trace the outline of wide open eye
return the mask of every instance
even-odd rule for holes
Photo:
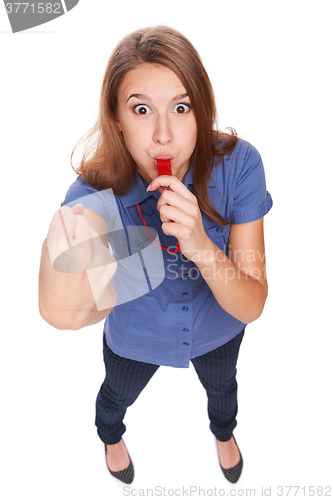
[[[146,105],[138,104],[140,105],[137,105],[133,108],[135,113],[142,115],[147,115],[145,114],[151,113],[151,112],[150,108]]]
[[[178,103],[172,110],[179,114],[184,114],[188,112],[191,108],[189,104],[182,103]]]

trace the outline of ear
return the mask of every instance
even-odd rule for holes
[[[115,123],[119,131],[122,132],[122,129],[120,123],[117,119],[115,119]]]

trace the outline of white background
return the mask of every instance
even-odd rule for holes
[[[231,126],[260,151],[265,165],[267,185],[275,204],[265,219],[265,228],[269,295],[263,315],[247,328],[238,363],[239,404],[238,425],[234,433],[244,458],[244,469],[236,488],[238,496],[245,496],[247,488],[255,488],[257,497],[262,497],[262,486],[277,497],[277,486],[302,486],[296,497],[308,498],[308,486],[332,486],[332,363],[331,221],[332,141],[332,3],[328,1],[206,1],[201,3],[190,0],[160,2],[144,1],[83,0],[69,13],[45,25],[12,35],[4,7],[0,6],[1,207],[2,312],[0,357],[1,377],[1,497],[5,499],[107,499],[124,497],[123,485],[107,473],[103,447],[94,427],[94,402],[105,372],[102,357],[102,323],[79,331],[57,331],[41,319],[38,309],[38,276],[41,247],[51,219],[76,176],[70,165],[70,153],[81,136],[92,126],[97,116],[100,87],[106,63],[116,43],[126,34],[141,27],[160,24],[172,25],[190,39],[201,55],[215,89],[220,129]],[[136,477],[127,493],[139,496],[140,488],[166,488],[165,495],[177,496],[176,488],[206,488],[206,496],[224,488],[226,496],[234,486],[226,481],[219,467],[214,436],[209,432],[205,393],[193,369],[161,368],[124,418],[128,430],[123,437],[134,462]],[[294,488],[288,498],[295,497]]]

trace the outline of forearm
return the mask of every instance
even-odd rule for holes
[[[53,269],[50,258],[46,241],[43,245],[40,268],[39,279],[39,308],[41,316],[52,326],[58,329],[65,330],[63,329],[75,330],[95,324],[104,319],[111,311],[116,300],[116,296],[112,281],[108,274],[107,269],[104,268],[104,276],[94,288],[94,294],[91,286],[92,278],[89,279],[86,271],[79,273],[62,273]],[[96,296],[98,296],[98,300],[96,304]]]
[[[195,262],[198,268],[220,306],[230,314],[242,322],[247,324],[258,318],[262,312],[267,296],[267,287],[257,279],[258,277],[251,276],[240,269],[211,241],[209,246],[202,254],[200,260]]]

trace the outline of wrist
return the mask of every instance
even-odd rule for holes
[[[227,259],[226,255],[209,239],[207,244],[202,250],[198,250],[196,255],[195,255],[193,260],[199,269],[202,268],[209,267],[213,268],[218,263],[226,261]]]

